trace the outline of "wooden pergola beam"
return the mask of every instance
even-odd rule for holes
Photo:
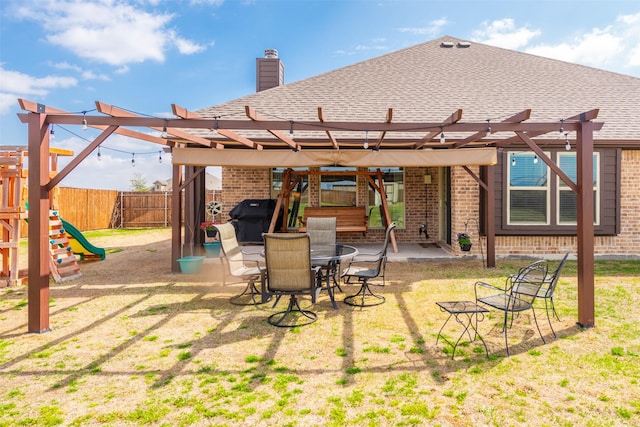
[[[288,145],[296,151],[299,151],[301,148],[294,140],[286,136],[278,130],[274,130],[269,128],[267,131],[280,140]],[[254,109],[249,106],[245,106],[245,112],[248,118],[255,122],[263,122],[261,115]],[[293,130],[293,122],[290,122],[290,130]]]
[[[453,113],[446,119],[438,125],[431,127],[439,127],[439,130],[435,131],[433,130],[429,131],[426,135],[421,138],[421,140],[414,145],[414,149],[421,149],[425,144],[436,136],[444,131],[445,126],[449,126],[461,121],[463,109],[458,109]]]
[[[23,99],[18,99],[19,104],[23,110],[33,113],[43,112],[49,115],[56,114],[63,114],[74,118],[66,124],[82,124],[82,119],[76,115],[73,115],[64,111]],[[124,128],[118,127],[115,133],[140,140],[151,142],[163,145],[167,145],[167,141],[161,138]],[[96,125],[91,123],[93,119],[92,117],[83,115],[82,118],[86,119],[88,127],[104,130],[115,124],[103,125]],[[19,118],[26,123],[28,119],[25,115],[19,115]]]
[[[166,126],[161,127],[149,127],[155,130],[169,133],[177,137],[203,145],[207,147],[212,147],[212,142],[205,138],[195,136],[179,129]],[[140,117],[140,116],[114,106],[98,101],[96,101],[97,110],[102,113],[115,117]],[[219,149],[223,149],[224,145],[216,143],[214,148]]]
[[[251,148],[259,150],[263,149],[262,145],[255,142],[248,138],[242,136],[230,130],[217,128],[214,125],[213,131],[232,140]],[[187,109],[176,104],[172,104],[172,108],[173,114],[180,118],[187,119],[205,119],[197,113],[187,110]]]
[[[377,141],[374,146],[375,151],[376,150],[380,150],[379,149],[385,137],[387,132],[386,131],[382,131]],[[390,123],[392,122],[393,114],[393,109],[389,108],[387,112],[386,120],[385,121],[386,123]]]
[[[483,138],[488,134],[488,130],[477,132],[469,136],[462,140],[457,142],[450,147],[452,148],[458,148]],[[522,122],[529,119],[531,113],[531,109],[527,109],[508,118],[502,121],[502,123],[515,123]]]
[[[339,149],[339,146],[337,141],[333,135],[330,131],[325,131],[326,134],[328,138],[331,142],[332,144],[335,149]],[[322,107],[318,107],[317,110],[318,118],[321,123],[325,123],[323,111]]]

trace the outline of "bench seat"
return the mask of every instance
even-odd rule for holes
[[[310,217],[330,218],[335,216],[336,220],[336,232],[359,232],[366,233],[368,226],[368,219],[366,207],[362,206],[326,206],[322,207],[306,207],[304,211],[304,217],[298,217],[301,225],[298,230],[301,232],[306,232],[306,219]]]

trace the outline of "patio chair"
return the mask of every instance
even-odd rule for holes
[[[535,324],[543,343],[546,343],[538,324],[534,306],[533,305],[547,274],[546,262],[537,262],[521,269],[517,274],[509,276],[506,281],[504,289],[481,281],[477,281],[474,286],[476,302],[504,312],[503,331],[507,356],[510,355],[508,340],[508,329],[510,329],[516,315],[527,310],[532,311]],[[488,295],[481,295],[489,291],[493,292]]]
[[[235,305],[253,305],[265,303],[269,300],[262,297],[261,292],[256,288],[255,281],[264,281],[264,267],[260,267],[260,259],[251,260],[245,257],[249,255],[241,250],[236,237],[235,228],[232,223],[215,224],[215,229],[217,229],[223,253],[223,262],[227,265],[228,274],[248,283],[242,293],[231,297],[230,302]]]
[[[378,295],[371,291],[370,286],[376,285],[381,286],[385,286],[385,270],[387,258],[387,250],[392,230],[396,227],[396,223],[392,223],[386,228],[385,239],[382,248],[376,254],[362,254],[355,257],[342,274],[345,284],[358,283],[362,286],[357,293],[346,297],[343,301],[348,305],[364,307],[378,305],[385,302],[385,296]],[[382,285],[370,283],[371,280],[380,277],[382,280]],[[358,282],[352,282],[353,279]]]
[[[309,236],[305,234],[264,234],[266,267],[265,290],[268,294],[278,296],[289,295],[290,297],[287,309],[269,316],[268,321],[271,325],[282,327],[292,327],[310,324],[317,320],[317,314],[312,311],[302,309],[299,304],[297,295],[311,295],[311,302],[315,304],[317,291],[321,277],[319,273],[319,267],[315,268],[311,267]]]
[[[336,242],[336,227],[337,219],[334,217],[328,217],[324,218],[318,217],[308,217],[306,223],[306,231],[309,236],[311,246],[318,245],[334,245]],[[336,278],[337,272],[340,271],[340,261],[335,262],[328,262],[319,266],[326,273],[326,277],[330,277],[333,283],[332,287],[337,287],[342,293],[342,291]]]
[[[550,328],[554,337],[557,337],[552,325],[550,311],[557,320],[560,321],[559,317],[555,309],[554,301],[553,299],[555,290],[561,273],[567,260],[569,253],[566,253],[560,261],[556,269],[553,273],[547,275],[536,297],[544,299],[545,305],[545,309]]]

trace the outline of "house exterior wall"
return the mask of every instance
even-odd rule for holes
[[[640,216],[638,212],[640,205],[640,150],[621,150],[620,188],[620,232],[614,236],[595,236],[595,254],[599,257],[613,257],[640,256]],[[543,255],[559,255],[569,252],[575,256],[577,252],[577,236],[496,236],[496,257],[525,257]],[[465,222],[469,218],[478,218],[478,199],[479,195],[478,184],[460,167],[453,167],[452,172],[452,240],[455,244],[456,234],[465,230]],[[452,247],[453,253],[481,256],[477,228],[471,223],[468,230],[472,236],[473,247],[469,253],[463,253],[454,243]],[[471,168],[478,175],[478,168]]]
[[[439,180],[438,168],[405,168],[404,184],[405,188],[405,228],[396,230],[396,238],[399,243],[432,243],[438,241],[438,229]],[[640,201],[640,150],[622,150],[621,156],[620,201],[620,233],[615,236],[595,236],[595,256],[640,256],[640,217],[638,211]],[[479,184],[461,167],[451,167],[451,251],[458,256],[469,255],[478,257],[482,255],[478,229],[479,213]],[[266,169],[223,168],[222,176],[223,188],[222,194],[223,212],[227,212],[244,199],[259,199],[270,198],[271,171]],[[496,257],[523,257],[547,255],[559,255],[569,252],[575,255],[577,251],[577,240],[575,236],[496,236]],[[365,235],[361,233],[341,233],[340,240],[346,243],[380,242],[384,237],[384,230],[371,228]],[[309,206],[319,206],[319,175],[309,175]],[[459,232],[466,232],[471,235],[473,246],[470,252],[462,252],[455,241]],[[367,204],[367,190],[366,177],[358,176],[357,205]],[[419,227],[426,223],[429,239],[419,233]],[[431,175],[431,184],[425,184],[424,175]],[[479,175],[479,167],[470,167],[475,174]]]

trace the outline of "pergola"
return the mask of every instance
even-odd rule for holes
[[[219,117],[205,117],[176,105],[172,105],[175,118],[143,117],[101,102],[96,102],[98,115],[70,113],[20,98],[20,107],[27,112],[19,114],[20,120],[28,125],[29,181],[28,331],[40,333],[49,330],[49,254],[48,215],[50,191],[89,155],[114,133],[171,147],[173,165],[172,210],[172,271],[177,271],[183,247],[182,228],[185,224],[185,240],[193,242],[198,209],[205,208],[194,203],[204,191],[204,170],[207,166],[285,167],[333,165],[369,167],[400,166],[462,166],[479,185],[484,202],[487,266],[495,268],[495,224],[487,219],[495,215],[494,172],[498,150],[513,144],[524,145],[532,151],[577,194],[578,324],[584,327],[594,327],[594,204],[592,188],[593,176],[593,132],[602,128],[603,123],[595,121],[599,110],[592,110],[552,122],[528,122],[532,110],[525,110],[499,122],[462,122],[462,110],[457,110],[440,122],[393,122],[393,109],[388,109],[386,119],[378,121],[326,121],[321,107],[317,111],[318,120],[267,120],[251,106],[244,107],[246,118],[230,120]],[[63,169],[51,178],[49,168],[49,125],[86,125],[103,131]],[[548,133],[560,130],[574,136],[577,159],[577,179],[574,183],[545,153],[539,145],[566,144],[554,138],[543,138]],[[163,138],[144,133],[134,128],[146,128],[163,132]],[[486,173],[479,176],[469,166],[486,166]],[[185,195],[184,219],[182,215],[182,191]]]

